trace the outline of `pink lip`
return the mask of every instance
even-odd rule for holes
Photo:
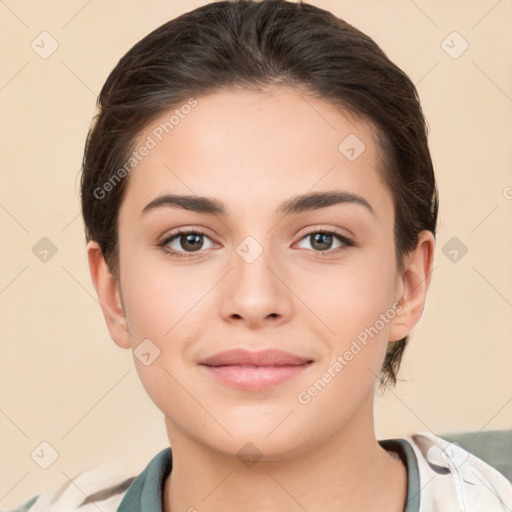
[[[274,349],[270,349],[256,352],[242,349],[234,349],[217,354],[202,361],[200,365],[209,373],[218,380],[228,386],[246,390],[259,390],[271,388],[298,375],[312,364],[312,360],[289,353]]]
[[[280,366],[301,365],[312,360],[305,358],[290,353],[275,349],[270,349],[259,351],[250,351],[243,349],[233,349],[224,351],[203,360],[200,364],[210,366],[239,365],[264,366]]]

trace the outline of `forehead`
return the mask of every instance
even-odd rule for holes
[[[142,210],[147,203],[162,193],[174,193],[217,197],[233,208],[233,214],[250,204],[261,205],[282,203],[282,199],[312,191],[343,190],[371,198],[377,209],[390,209],[391,197],[380,176],[379,167],[379,151],[374,130],[368,122],[342,112],[329,102],[301,94],[294,89],[286,87],[273,87],[261,92],[238,90],[225,91],[203,96],[176,106],[153,121],[141,135],[135,147],[135,152],[145,146],[150,148],[131,170],[128,186],[122,208]]]

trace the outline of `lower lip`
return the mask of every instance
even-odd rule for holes
[[[234,365],[220,366],[215,367],[213,366],[200,365],[204,368],[215,378],[223,384],[243,390],[254,391],[272,388],[299,375],[305,370],[310,367],[312,362],[299,365],[277,366],[238,366]]]

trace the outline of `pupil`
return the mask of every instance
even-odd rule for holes
[[[184,235],[185,240],[185,244],[182,244],[183,248],[187,249],[187,244],[190,244],[189,248],[193,250],[201,249],[202,243],[198,243],[202,236],[203,235],[195,234],[186,234],[188,235]]]
[[[314,243],[321,242],[322,242],[322,239],[325,244],[326,240],[325,240],[327,237],[327,245],[329,245],[332,241],[332,235],[322,233],[318,233],[314,235]],[[325,245],[324,247],[320,246],[319,248],[321,249],[325,249]]]

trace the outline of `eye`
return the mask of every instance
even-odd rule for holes
[[[167,237],[161,242],[158,245],[164,249],[169,255],[180,257],[190,257],[204,249],[212,248],[215,244],[205,233],[199,230],[189,230],[185,231],[179,231]],[[324,230],[315,230],[305,235],[300,239],[310,241],[310,248],[321,256],[334,254],[342,252],[346,247],[355,245],[351,239],[341,234],[334,231]],[[330,246],[337,241],[339,246],[333,248]],[[204,239],[209,240],[210,244],[205,247]]]
[[[164,239],[158,246],[162,247],[169,253],[179,257],[183,256],[187,257],[189,253],[200,252],[200,250],[204,248],[204,239],[212,240],[204,233],[197,230],[179,231]],[[213,242],[211,246],[205,248],[212,248]]]
[[[355,244],[348,237],[334,231],[321,230],[317,230],[309,233],[300,239],[302,240],[308,240],[312,249],[316,252],[331,254],[341,252],[348,246],[352,246]],[[334,248],[331,247],[334,241],[338,241],[339,245]]]

